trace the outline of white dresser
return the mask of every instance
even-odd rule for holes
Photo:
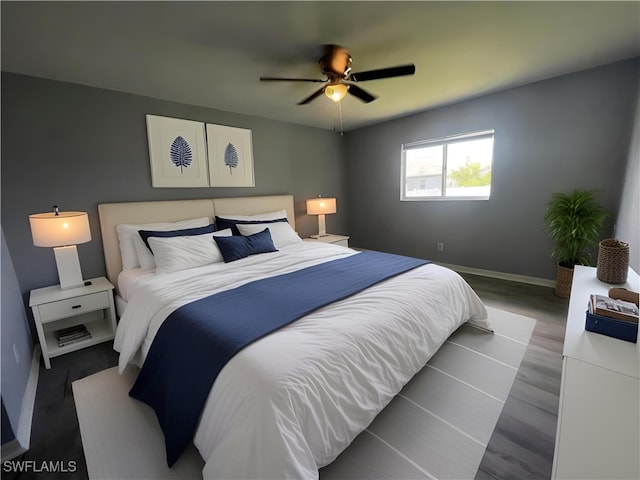
[[[597,280],[595,267],[575,266],[564,344],[560,400],[553,469],[553,479],[640,479],[640,345],[585,330],[585,317],[590,294],[597,293],[606,295],[611,286]],[[627,283],[624,287],[636,291],[640,290],[639,276],[630,268]]]

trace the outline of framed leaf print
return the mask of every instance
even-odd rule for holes
[[[207,124],[206,128],[209,169],[209,179],[211,187],[255,187],[252,147],[252,130],[220,125]]]
[[[180,119],[150,115],[146,115],[152,182],[152,187],[209,187],[208,167],[204,123]]]

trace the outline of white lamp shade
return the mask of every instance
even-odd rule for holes
[[[74,245],[85,243],[91,240],[91,236],[88,219],[88,214],[84,212],[61,212],[57,215],[53,212],[47,213],[29,215],[31,231],[34,245],[40,247],[54,247]]]
[[[314,199],[310,199],[306,201],[307,214],[314,215],[335,214],[337,210],[336,209],[336,198],[316,198]]]

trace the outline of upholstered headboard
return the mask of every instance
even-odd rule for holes
[[[294,201],[292,195],[275,195],[273,196],[239,197],[231,198],[133,202],[102,204],[98,205],[107,276],[112,284],[117,285],[117,278],[122,269],[122,261],[116,228],[117,224],[139,224],[165,222],[172,222],[206,216],[213,220],[214,215],[224,216],[233,214],[248,215],[286,209],[289,223],[295,229]]]

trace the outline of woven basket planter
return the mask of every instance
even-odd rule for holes
[[[600,281],[611,284],[624,284],[627,280],[629,261],[629,244],[615,239],[607,239],[601,241],[599,244],[597,267],[597,277]]]
[[[557,267],[556,283],[555,292],[556,296],[563,298],[569,298],[571,293],[571,289],[573,276],[574,271],[573,268],[567,268],[562,266],[558,264]]]

